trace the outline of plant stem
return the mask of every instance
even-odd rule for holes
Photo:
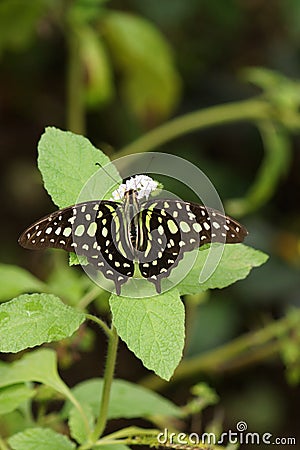
[[[66,396],[70,401],[76,408],[81,416],[87,433],[91,432],[90,431],[90,428],[88,420],[82,407],[80,403],[73,394],[70,389],[66,386],[65,393]]]
[[[101,288],[97,286],[94,286],[91,290],[86,293],[81,299],[78,304],[77,307],[79,310],[84,310],[93,300],[99,296],[101,292],[103,292],[105,291]]]
[[[161,431],[157,429],[144,429],[139,427],[131,426],[114,432],[108,435],[104,436],[101,440],[101,442],[103,442],[107,440],[111,441],[117,439],[130,437],[135,436],[155,436]]]
[[[93,321],[99,325],[103,330],[107,336],[109,339],[111,335],[111,331],[110,329],[104,321],[96,316],[90,314],[86,314],[86,318]]]
[[[289,314],[285,317],[270,324],[264,328],[255,332],[249,333],[236,339],[231,342],[197,357],[186,359],[179,365],[168,385],[193,377],[201,373],[205,373],[209,374],[227,371],[246,366],[266,359],[274,355],[280,351],[281,347],[281,337],[285,337],[294,328],[299,326],[300,318],[300,314],[294,311],[293,314]],[[157,377],[150,375],[141,381],[142,385],[156,391],[162,390],[167,384],[165,381]]]
[[[115,328],[112,324],[110,331],[106,364],[104,374],[104,381],[99,415],[97,421],[95,428],[91,436],[92,441],[95,442],[102,434],[105,428],[107,421],[107,417],[109,404],[110,394],[114,373],[117,354],[118,340],[118,336]]]
[[[0,450],[9,450],[9,448],[6,444],[4,440],[0,437]]]
[[[114,159],[136,153],[150,151],[177,137],[195,130],[201,129],[222,124],[229,123],[236,121],[258,121],[272,118],[272,107],[263,98],[259,97],[253,99],[235,102],[211,107],[198,111],[193,112],[173,119],[143,135],[132,143],[122,149],[114,155]]]

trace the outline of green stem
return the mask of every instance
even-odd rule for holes
[[[95,286],[82,297],[77,306],[78,309],[80,310],[84,310],[93,300],[99,296],[102,291],[103,293],[103,289],[97,286]]]
[[[78,36],[70,24],[67,28],[68,59],[67,74],[67,112],[66,125],[67,129],[75,133],[85,135],[85,115],[84,100],[83,85],[84,77],[82,64],[80,56],[80,46]]]
[[[103,330],[107,336],[109,339],[111,335],[112,334],[110,329],[104,321],[96,316],[90,314],[86,314],[86,318],[93,321],[99,325]]]
[[[291,156],[291,141],[287,131],[270,120],[266,121],[261,121],[258,125],[258,130],[260,133],[264,150],[264,156],[253,181],[245,196],[235,199],[231,199],[226,202],[226,209],[231,216],[238,217],[250,213],[256,210],[268,201],[274,193],[280,179],[285,175],[290,164]]]
[[[71,391],[67,387],[65,394],[66,396],[70,401],[76,408],[81,416],[87,433],[90,433],[90,428],[88,420],[82,407],[78,400],[76,398]]]
[[[9,450],[9,448],[6,444],[4,440],[0,437],[0,450]]]
[[[97,421],[95,428],[91,436],[91,440],[94,442],[101,436],[106,426],[107,420],[108,411],[110,395],[111,387],[113,379],[117,354],[118,340],[118,336],[115,328],[112,324],[108,345],[108,350],[106,364],[104,374],[104,381],[99,415]]]
[[[109,441],[113,440],[135,436],[155,436],[161,431],[157,429],[145,429],[138,427],[133,426],[131,427],[127,427],[112,433],[103,437],[100,441],[104,443],[104,441],[109,440]]]
[[[184,360],[178,367],[168,385],[176,383],[193,377],[202,373],[213,374],[230,370],[246,366],[266,359],[278,353],[281,348],[281,337],[287,335],[294,327],[299,326],[300,318],[300,314],[294,311],[293,314],[289,314],[284,318],[272,323],[261,330],[247,334],[238,338],[231,342],[197,357]],[[153,390],[162,390],[167,384],[163,379],[150,375],[141,381],[142,385]]]
[[[265,101],[261,97],[257,98],[210,107],[202,110],[193,112],[173,119],[142,136],[115,154],[114,159],[136,153],[150,151],[175,138],[184,134],[200,129],[236,121],[259,121],[265,119],[270,119],[272,116],[272,107]]]
[[[110,434],[100,439],[93,443],[89,442],[79,447],[80,450],[89,450],[97,446],[105,446],[118,444],[133,445],[141,445],[146,446],[152,448],[152,447],[156,448],[158,445],[158,435],[162,431],[158,429],[144,429],[137,427],[129,427],[117,431]],[[208,445],[204,444],[201,446],[197,446],[197,450],[225,450],[224,447]],[[178,445],[175,441],[172,445],[172,443],[168,442],[163,446],[177,449]]]

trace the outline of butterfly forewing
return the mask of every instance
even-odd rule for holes
[[[42,218],[36,222],[23,232],[18,241],[20,245],[27,249],[61,248],[70,252],[75,250],[71,245],[73,241],[72,236],[72,226],[73,208],[69,207],[64,209],[54,212],[49,215]]]
[[[235,220],[228,216],[223,215],[219,211],[191,202],[187,203],[190,207],[191,211],[195,216],[195,221],[201,228],[199,234],[200,246],[210,242],[231,243],[239,243],[243,242],[248,233],[245,227]],[[193,226],[197,228],[197,225]]]
[[[106,278],[114,281],[117,293],[120,293],[120,286],[133,276],[134,268],[132,253],[128,241],[120,204],[116,202],[104,201],[90,201],[57,211],[36,222],[21,235],[19,242],[23,247],[30,249],[60,248],[70,252],[74,251],[79,255],[85,256],[90,264],[103,273]]]

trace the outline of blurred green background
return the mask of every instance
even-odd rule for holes
[[[124,0],[2,0],[0,4],[0,128],[1,262],[25,267],[41,278],[46,278],[53,262],[48,253],[23,251],[17,244],[18,236],[25,227],[54,208],[42,185],[36,166],[36,145],[45,127],[49,125],[82,133],[110,156],[117,157],[119,151],[141,136],[173,117],[199,110],[206,111],[213,105],[226,104],[230,115],[232,103],[259,97],[263,91],[269,105],[267,121],[261,121],[259,117],[243,122],[228,118],[223,125],[216,112],[215,126],[199,129],[163,143],[158,150],[185,157],[204,171],[216,187],[227,210],[247,226],[250,234],[247,243],[268,253],[271,259],[261,268],[254,270],[248,278],[227,289],[210,293],[208,299],[193,307],[188,319],[187,356],[197,355],[221,345],[242,334],[265,326],[274,319],[280,319],[291,307],[300,308],[300,193],[299,86],[297,80],[300,76],[300,4],[298,0],[166,0],[162,1]],[[220,370],[217,375],[207,375],[183,382],[175,392],[171,385],[167,395],[184,404],[190,383],[204,379],[216,389],[221,399],[217,410],[224,415],[225,427],[234,429],[238,420],[246,420],[250,431],[269,432],[279,436],[297,436],[299,442],[299,419],[300,391],[298,385],[300,358],[298,354],[287,372],[280,358],[249,362]],[[72,384],[100,372],[102,362],[89,355],[83,355],[63,376]],[[122,343],[117,376],[137,381],[148,373]],[[243,202],[261,172],[259,190],[246,208]],[[208,408],[202,421],[210,421],[214,412]],[[300,343],[295,337],[296,350]],[[106,351],[102,342],[100,352]]]

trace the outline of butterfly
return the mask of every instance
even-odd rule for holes
[[[194,203],[175,199],[167,200],[156,198],[149,200],[149,196],[158,186],[157,182],[145,175],[136,175],[125,182],[114,192],[112,200],[89,201],[77,204],[54,212],[40,219],[24,231],[19,238],[19,244],[26,249],[58,248],[70,252],[75,252],[80,256],[85,256],[89,264],[101,272],[105,278],[114,282],[116,293],[120,295],[122,285],[134,276],[135,263],[138,263],[140,274],[155,285],[157,293],[161,293],[161,280],[169,276],[172,269],[177,266],[185,253],[212,242],[241,243],[248,233],[245,227],[233,219],[213,209]]]

